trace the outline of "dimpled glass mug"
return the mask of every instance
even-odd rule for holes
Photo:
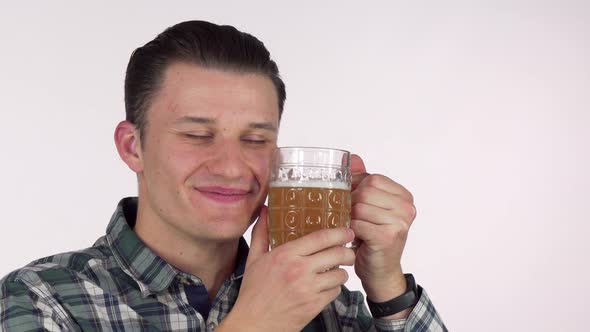
[[[337,149],[306,147],[283,147],[277,149],[273,154],[268,204],[268,226],[270,246],[272,250],[280,245],[320,229],[342,227],[350,227],[351,191],[350,152]]]

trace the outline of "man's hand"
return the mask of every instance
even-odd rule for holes
[[[332,267],[340,265],[352,265],[355,260],[354,250],[342,246],[355,238],[351,229],[339,228],[318,231],[282,245],[269,252],[268,248],[267,219],[267,209],[263,206],[258,220],[252,231],[251,246],[239,295],[235,305],[230,313],[217,330],[240,331],[299,331],[340,294],[341,286],[348,280],[348,274],[344,269]]]
[[[394,298],[404,293],[406,289],[406,282],[401,267],[401,258],[410,226],[415,218],[416,212],[412,194],[402,186],[385,176],[377,174],[367,175],[363,160],[357,155],[352,155],[351,168],[353,175],[351,227],[354,231],[358,242],[356,252],[355,271],[360,279],[369,299],[375,302],[383,302]],[[385,318],[395,319],[407,317],[411,310],[407,309],[397,314]]]

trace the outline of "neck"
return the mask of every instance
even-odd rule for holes
[[[223,242],[204,239],[198,239],[191,237],[174,227],[159,220],[157,216],[146,211],[146,207],[141,207],[141,199],[134,230],[138,236],[154,253],[179,270],[200,278],[208,290],[210,302],[214,299],[225,280],[230,277],[235,268],[237,251],[239,240],[223,241]]]

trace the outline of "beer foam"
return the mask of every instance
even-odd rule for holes
[[[303,182],[295,181],[273,181],[268,185],[271,187],[293,187],[312,188],[310,187],[317,188],[327,188],[334,189],[349,190],[351,189],[348,183],[343,182],[327,181],[301,181]]]

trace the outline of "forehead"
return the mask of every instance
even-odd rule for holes
[[[278,124],[278,98],[272,81],[267,77],[261,74],[249,73],[242,73],[228,70],[212,69],[185,63],[173,63],[165,71],[161,86],[153,101],[150,113],[152,113],[151,120],[170,122],[181,117],[192,116],[212,118],[217,120],[230,119],[236,120],[243,119],[255,119],[267,121]]]

